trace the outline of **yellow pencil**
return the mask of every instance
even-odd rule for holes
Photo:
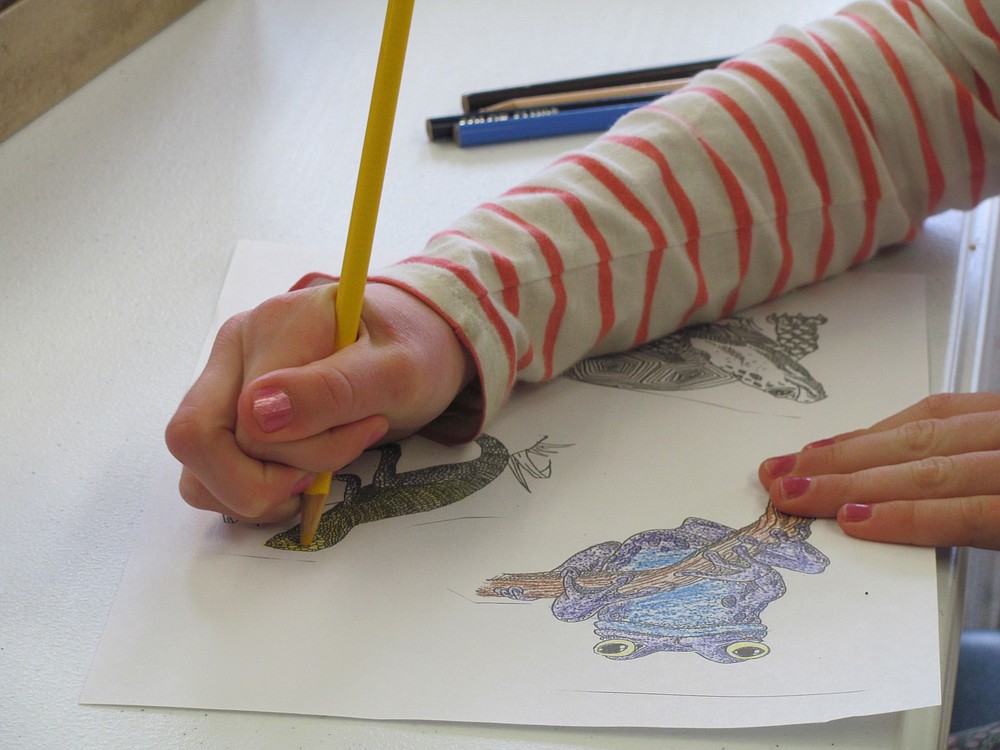
[[[334,352],[357,340],[368,269],[391,138],[413,8],[415,0],[388,0],[384,26],[348,232],[341,275],[335,299],[335,316],[336,326]],[[300,545],[308,548],[313,542],[331,486],[332,473],[324,473],[319,475],[303,496],[300,526]]]

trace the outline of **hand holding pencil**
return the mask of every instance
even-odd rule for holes
[[[185,397],[166,430],[168,448],[184,466],[180,482],[181,495],[192,506],[244,520],[262,522],[283,521],[299,513],[299,497],[318,472],[337,472],[378,439],[399,439],[420,429],[444,410],[474,373],[470,360],[448,323],[417,299],[390,285],[368,284],[359,339],[351,345],[331,355],[335,326],[332,307],[337,285],[326,283],[269,299],[256,308],[233,317],[221,329],[205,369]]]
[[[283,347],[281,361],[259,356],[253,329],[255,319],[272,319],[262,308],[227,325],[239,329],[239,337],[224,328],[208,366],[167,429],[169,449],[185,466],[180,492],[195,507],[216,508],[232,516],[272,521],[292,514],[295,494],[303,492],[300,542],[304,548],[311,544],[330,490],[333,473],[387,433],[391,420],[382,412],[350,414],[369,402],[357,394],[368,391],[377,402],[382,393],[396,393],[421,415],[413,429],[433,418],[420,409],[439,402],[412,382],[413,368],[404,367],[408,389],[402,394],[393,382],[382,382],[363,368],[346,376],[342,365],[366,353],[356,350],[336,364],[323,359],[321,368],[310,368],[306,363],[319,363],[332,340],[334,354],[352,347],[359,335],[368,269],[414,0],[389,0],[339,286],[319,292],[300,292],[294,299],[302,315],[277,314],[279,324],[264,334],[272,342],[277,328],[287,328],[277,340]],[[441,408],[451,401],[465,375],[465,360],[451,331],[442,329],[443,321],[425,309],[428,325],[441,331],[444,349],[451,349],[454,379],[429,376],[426,383],[445,396]],[[230,463],[220,478],[211,472],[214,467],[199,463],[199,444],[205,440],[204,426],[184,417],[192,413],[217,415],[216,434]],[[232,406],[233,383],[218,391],[220,375],[231,372],[233,357],[244,357],[243,374],[263,373],[261,379],[244,385],[238,399],[236,427],[224,421]],[[301,388],[290,387],[295,377],[286,370],[291,353],[306,375]],[[403,292],[382,292],[407,307],[420,304]],[[241,468],[259,486],[250,492],[238,479]],[[383,328],[407,329],[392,318],[382,318]],[[412,321],[421,318],[418,310],[400,320]],[[336,324],[331,332],[326,322],[334,311]],[[395,371],[391,365],[377,369],[379,374]],[[412,351],[418,361],[428,350]],[[404,430],[410,421],[404,416],[400,421]],[[347,414],[329,413],[341,406]],[[427,342],[420,339],[415,347],[425,347]],[[272,350],[266,343],[261,350],[266,354]],[[394,342],[391,334],[381,342]]]

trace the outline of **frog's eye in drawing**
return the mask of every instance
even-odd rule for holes
[[[612,639],[599,642],[594,649],[595,653],[602,655],[609,658],[615,658],[627,656],[636,651],[637,645],[631,641],[623,639]]]
[[[761,642],[753,642],[744,641],[732,643],[725,648],[728,655],[740,661],[748,661],[766,656],[770,650],[768,646]]]

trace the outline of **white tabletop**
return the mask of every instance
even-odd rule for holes
[[[240,238],[343,247],[384,5],[366,0],[210,0],[0,146],[0,317],[3,333],[0,390],[4,522],[0,530],[0,748],[234,747],[593,748],[936,747],[941,716],[936,709],[805,726],[746,731],[691,732],[458,725],[178,710],[80,706],[78,698],[143,511],[142,478],[163,456],[162,430],[191,378],[231,252]],[[464,151],[426,141],[423,118],[455,112],[461,92],[730,54],[763,40],[781,23],[799,24],[837,9],[840,0],[671,0],[507,0],[502,3],[421,0],[417,4],[376,246],[376,265],[420,250],[425,239],[462,211],[525,178],[583,137]],[[940,386],[963,217],[949,214],[933,220],[915,247],[877,260],[875,269],[927,272],[931,302],[932,381]],[[954,570],[942,556],[944,641],[953,635]]]

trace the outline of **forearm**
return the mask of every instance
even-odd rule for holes
[[[627,348],[690,323],[714,319],[866,260],[881,246],[906,239],[925,215],[950,207],[965,207],[998,190],[1000,132],[991,102],[1000,101],[1000,55],[988,29],[1000,25],[1000,18],[977,18],[957,1],[925,5],[936,23],[916,5],[864,2],[803,31],[782,30],[774,39],[720,69],[700,76],[693,85],[629,116],[586,149],[567,155],[530,181],[477,208],[431,240],[424,254],[388,270],[383,278],[420,296],[452,323],[479,369],[478,402],[449,429],[473,431],[499,407],[516,381],[552,378],[584,356]]]

